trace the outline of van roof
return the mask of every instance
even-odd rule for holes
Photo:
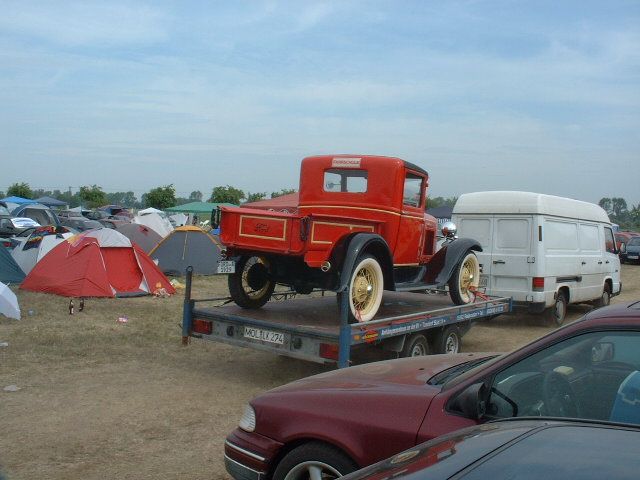
[[[459,197],[453,209],[453,214],[539,214],[586,220],[599,222],[610,223],[610,219],[605,211],[597,205],[590,203],[563,197],[530,192],[516,191],[488,191],[468,193],[464,194]]]

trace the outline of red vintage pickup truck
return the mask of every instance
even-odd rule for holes
[[[231,298],[243,308],[260,308],[270,299],[276,284],[287,285],[301,293],[308,293],[317,288],[336,291],[339,296],[347,294],[351,320],[370,321],[379,309],[384,290],[417,291],[449,285],[451,298],[457,304],[473,303],[479,280],[480,266],[474,251],[481,251],[480,243],[472,239],[455,239],[436,252],[436,235],[437,223],[434,217],[426,214],[428,175],[422,168],[398,158],[366,155],[326,155],[304,158],[301,168],[297,213],[280,212],[242,207],[222,207],[220,213],[221,240],[225,248],[222,255],[233,261],[228,279]]]

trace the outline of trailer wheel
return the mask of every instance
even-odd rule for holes
[[[296,480],[319,479],[334,479],[345,475],[354,471],[358,468],[356,464],[341,451],[336,448],[329,445],[317,442],[310,442],[295,448],[285,455],[278,464],[273,474],[273,480]]]
[[[269,262],[266,258],[257,256],[244,256],[236,263],[236,272],[228,276],[228,286],[231,297],[237,305],[243,308],[252,309],[259,308],[268,302],[275,288],[275,282],[270,279],[269,266]]]
[[[404,346],[399,356],[404,358],[409,357],[425,356],[429,355],[429,345],[427,339],[424,335],[420,334],[414,334],[407,337]]]
[[[371,320],[376,314],[380,306],[383,294],[384,282],[382,270],[379,263],[376,258],[370,255],[363,255],[359,259],[351,274],[348,290],[349,297],[350,317],[350,321],[355,320],[359,322],[365,322]]]
[[[547,319],[553,324],[557,326],[561,326],[565,320],[567,311],[568,303],[567,297],[563,291],[559,291],[557,294],[554,306],[550,307],[546,312]]]
[[[475,290],[479,287],[480,273],[480,268],[478,259],[474,252],[469,250],[460,263],[456,267],[454,273],[448,282],[451,300],[457,305],[461,305],[471,303],[476,300]]]
[[[456,325],[450,325],[445,328],[434,336],[433,341],[433,348],[436,354],[456,354],[460,352],[461,344],[462,342],[459,330]]]

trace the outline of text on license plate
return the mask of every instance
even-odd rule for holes
[[[263,341],[271,343],[280,344],[284,344],[284,335],[283,333],[266,330],[250,327],[245,326],[244,333],[244,337],[246,338]]]
[[[235,262],[233,261],[227,260],[225,261],[219,261],[217,268],[217,273],[235,273]]]

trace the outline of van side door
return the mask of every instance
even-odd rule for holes
[[[613,286],[613,291],[610,293],[617,294],[620,292],[621,284],[621,274],[620,259],[617,252],[614,234],[612,228],[605,225],[602,231],[604,235],[604,265],[603,273],[605,278],[611,277]]]
[[[531,294],[532,286],[532,278],[533,265],[536,260],[532,247],[533,237],[533,216],[494,216],[493,246],[491,261],[492,294],[502,296],[512,296],[515,301],[534,301]]]
[[[580,270],[581,280],[579,283],[576,300],[588,301],[601,297],[604,281],[603,273],[604,267],[603,251],[598,225],[594,224],[580,222],[578,226],[578,233],[580,253]]]

